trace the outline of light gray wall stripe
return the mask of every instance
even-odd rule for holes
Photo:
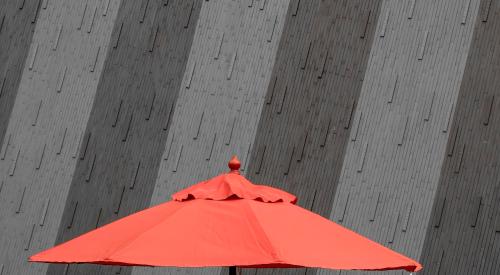
[[[349,143],[331,215],[332,219],[383,244],[416,259],[420,256],[443,161],[449,133],[449,122],[461,83],[479,5],[478,0],[468,1],[416,1],[414,8],[411,1],[392,1],[384,1],[373,45],[367,71],[354,121],[357,130]],[[462,25],[464,9],[468,9],[468,19]]]
[[[151,203],[153,205],[170,200],[170,195],[179,190],[228,170],[227,163],[232,154],[238,154],[244,168],[247,164],[245,160],[256,134],[257,126],[268,86],[288,7],[289,0],[257,2],[238,0],[240,1],[209,1],[203,3],[186,71],[176,105],[171,126]],[[177,274],[186,272],[209,273],[218,273],[219,269],[204,269],[197,270],[149,268],[134,268],[134,274],[160,274],[160,272],[170,272]]]

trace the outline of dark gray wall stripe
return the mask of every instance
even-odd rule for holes
[[[468,6],[455,4],[455,0],[441,1],[417,1],[413,7],[412,1],[384,1],[358,106],[353,117],[353,126],[332,211],[331,219],[395,250],[416,259],[420,257],[444,158],[446,143],[450,134],[449,122],[460,88],[474,28],[474,24],[480,1],[471,1]],[[467,17],[464,24],[461,16],[467,9]]]
[[[353,115],[361,88],[378,12],[379,1],[368,2],[364,1],[334,2],[301,1],[296,16],[294,8],[290,8],[275,67],[268,90],[258,132],[249,163],[248,177],[255,182],[263,182],[281,187],[297,195],[302,206],[315,210],[326,217],[329,213],[342,162],[344,149],[353,123]]]
[[[298,196],[300,205],[327,217],[329,216],[344,157],[344,151],[354,124],[354,113],[363,82],[366,67],[379,14],[380,1],[295,1],[289,8],[275,67],[271,79],[255,142],[249,162],[248,176],[250,180],[280,187]],[[281,270],[288,274],[293,270]]]
[[[500,2],[483,0],[481,4],[478,17],[475,21],[475,32],[469,55],[447,146],[447,151],[436,196],[422,256],[425,274],[500,274],[500,263],[498,259],[500,255],[500,199],[499,170],[498,166],[500,153],[500,81],[498,77],[500,54]]]
[[[119,4],[118,0],[110,0],[106,15],[103,14],[103,2],[98,0],[80,1],[76,0],[52,0],[48,1],[8,1],[26,5],[37,2],[41,4],[25,67],[20,80],[16,98],[13,104],[6,136],[10,137],[9,142],[5,143],[0,160],[0,182],[4,183],[0,197],[0,219],[2,224],[0,234],[0,264],[4,264],[4,274],[44,274],[48,265],[36,265],[27,263],[26,259],[30,255],[54,244],[76,162],[73,156],[79,145],[79,137],[85,129],[89,116],[110,37]],[[13,13],[22,11],[19,7]]]
[[[146,1],[124,1],[119,10],[105,64],[83,140],[60,227],[57,242],[62,242],[100,226],[149,206],[150,199],[170,126],[170,120],[184,74],[196,27],[202,1]],[[71,268],[66,274],[100,274],[118,271],[118,267],[109,267],[90,265],[80,265]],[[48,274],[64,274],[64,266],[53,265],[49,270]],[[130,274],[131,268],[122,268],[120,274]]]
[[[41,1],[30,1],[23,3],[26,1],[1,1],[0,4],[0,144],[2,144],[7,130],[9,120],[17,93],[21,77],[24,70],[38,16],[39,10],[42,8]]]

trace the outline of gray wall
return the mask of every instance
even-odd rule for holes
[[[40,9],[46,8],[45,4],[42,6],[40,1],[30,1],[26,3],[23,1],[1,1],[0,4],[0,142],[3,141],[12,109],[17,93],[19,84],[26,61],[37,20]]]
[[[339,1],[333,2],[305,1],[291,5],[287,18],[286,26],[272,78],[273,83],[269,87],[263,112],[251,159],[248,177],[255,182],[261,182],[283,188],[297,195],[299,199],[299,205],[312,210],[324,216],[329,216],[338,180],[345,149],[352,126],[353,115],[363,83],[366,67],[379,13],[380,1]],[[274,271],[266,270],[257,273],[271,273]],[[297,273],[305,272],[297,269]]]
[[[253,181],[281,187],[299,196],[299,204],[423,262],[425,273],[498,274],[499,193],[497,160],[499,139],[497,125],[498,24],[499,0],[382,0],[378,1],[228,0],[97,0],[77,1],[47,0],[25,1],[1,1],[0,7],[0,114],[0,274],[226,274],[226,269],[125,268],[84,265],[47,265],[26,263],[27,256],[128,214],[165,201],[176,191],[227,170],[227,161],[235,153],[243,163],[242,172]],[[315,269],[261,270],[248,269],[243,273],[318,273]]]
[[[257,125],[264,102],[265,92],[270,82],[270,77],[279,43],[289,2],[285,0],[275,1],[209,1],[203,3],[186,69],[174,111],[170,128],[151,203],[153,205],[166,201],[175,192],[193,184],[228,170],[227,163],[233,154],[239,155],[243,167],[247,165],[247,156],[257,131]],[[141,268],[136,268],[135,274],[159,274],[169,270]],[[217,273],[219,269],[206,269],[196,273]],[[176,273],[195,272],[191,270],[171,270]]]
[[[112,39],[107,56],[84,137],[84,147],[80,151],[59,231],[58,242],[66,241],[78,235],[149,206],[151,196],[166,140],[174,105],[182,80],[202,1],[173,1],[166,4],[160,1],[124,1],[120,7],[112,34]],[[54,265],[48,274],[78,274],[107,273],[121,269],[91,265],[70,267],[68,271],[63,267]],[[131,273],[124,268],[120,274]]]
[[[27,264],[26,260],[28,256],[44,248],[54,245],[62,213],[77,160],[74,156],[78,153],[79,139],[85,129],[93,101],[115,18],[120,1],[110,1],[106,16],[103,16],[103,2],[93,0],[89,2],[54,0],[48,3],[46,9],[41,9],[26,62],[12,110],[2,149],[0,161],[0,181],[2,185],[0,196],[0,217],[2,224],[0,235],[0,265],[4,264],[4,274],[43,274],[47,266]]]
[[[461,84],[479,5],[479,1],[470,1],[469,6],[457,5],[455,0],[443,1],[416,1],[415,6],[409,1],[384,1],[358,106],[353,117],[353,125],[331,216],[333,220],[385,245],[416,259],[420,257],[443,162],[448,138],[450,121]]]
[[[422,260],[426,268],[424,274],[498,274],[500,270],[500,244],[498,240],[500,231],[500,187],[499,183],[500,129],[500,82],[498,75],[500,64],[500,38],[498,34],[500,26],[500,2],[481,1],[481,7],[475,25],[476,29],[470,51],[456,107],[456,113],[452,123],[447,148],[431,221],[428,227]]]
[[[285,188],[299,197],[299,203],[304,207],[311,208],[325,216],[329,214],[346,142],[351,128],[352,116],[362,84],[370,47],[379,10],[379,2],[352,1],[346,2],[332,2],[308,1],[290,9],[287,19],[287,24],[276,65],[272,75],[272,82],[268,90],[257,137],[252,152],[248,177],[255,182],[263,182]]]

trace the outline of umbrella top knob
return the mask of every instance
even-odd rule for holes
[[[228,167],[229,167],[231,171],[229,172],[234,173],[238,173],[239,175],[239,169],[241,165],[241,164],[237,157],[235,156],[234,155],[228,163]]]

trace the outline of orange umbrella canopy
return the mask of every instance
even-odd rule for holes
[[[240,163],[234,157],[229,164],[231,171],[183,190],[173,195],[173,200],[131,215],[89,232],[76,238],[30,257],[31,262],[68,263],[86,263],[120,265],[195,267],[231,266],[248,267],[313,267],[342,270],[382,270],[403,269],[411,272],[420,270],[422,266],[417,262],[318,215],[295,205],[296,197],[284,191],[263,185],[254,185],[238,173]]]

